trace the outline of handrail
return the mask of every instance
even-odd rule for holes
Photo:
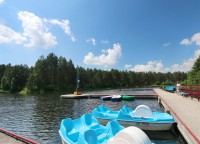
[[[1,128],[0,127],[0,132],[1,132],[7,135],[15,138],[19,140],[28,144],[39,144],[39,143],[34,141],[21,136],[9,131],[5,130]]]
[[[192,97],[190,98],[196,97],[198,100],[199,102],[200,96],[200,90],[197,90],[185,89],[182,88],[179,90],[187,93]]]
[[[161,96],[159,96],[165,104],[169,109],[176,117],[188,131],[196,141],[200,144],[200,140],[192,131],[181,119],[171,108]]]

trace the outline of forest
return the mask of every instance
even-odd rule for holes
[[[163,85],[174,85],[178,82],[185,84],[200,84],[200,56],[196,61],[193,66],[191,71],[187,73],[183,72],[169,72],[165,73],[157,72],[144,72],[124,71],[120,71],[116,69],[112,69],[108,71],[99,69],[92,69],[80,67],[73,64],[72,60],[66,60],[66,58],[57,56],[53,53],[50,53],[47,57],[41,56],[36,62],[34,66],[30,67],[26,65],[16,65],[12,66],[11,64],[0,64],[0,86],[1,91],[18,92],[25,90],[30,93],[58,92],[72,92],[76,89],[77,73],[78,70],[80,81],[80,89],[84,90],[101,89],[129,88],[140,87],[147,87]]]

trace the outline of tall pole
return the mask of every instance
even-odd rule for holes
[[[79,85],[80,81],[79,74],[79,69],[77,64],[77,90],[79,90]]]

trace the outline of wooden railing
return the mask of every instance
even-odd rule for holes
[[[180,91],[187,93],[188,93],[189,97],[190,95],[193,100],[193,98],[197,98],[199,102],[200,98],[200,85],[183,85],[182,87],[181,85]]]
[[[199,90],[200,92],[200,85],[181,85],[182,90],[183,89],[192,90]]]
[[[15,139],[25,143],[28,144],[39,144],[39,143],[34,141],[21,136],[14,133],[1,128],[0,127],[0,132],[1,132],[11,137],[15,138]]]

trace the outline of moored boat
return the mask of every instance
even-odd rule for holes
[[[113,95],[111,99],[113,102],[117,101],[121,101],[122,99],[121,95]]]
[[[112,96],[110,95],[108,96],[103,96],[99,98],[104,101],[108,101],[112,99]]]
[[[135,126],[143,130],[157,130],[155,131],[164,130],[170,130],[173,123],[175,123],[175,121],[171,115],[167,113],[159,112],[152,112],[150,108],[149,107],[144,105],[140,105],[134,110],[126,106],[123,106],[120,110],[116,111],[112,110],[111,109],[104,106],[105,105],[100,105],[100,106],[95,108],[92,112],[92,115],[99,120],[100,123],[103,124],[107,123],[109,121],[114,120],[118,120],[118,121],[122,126],[126,127],[131,126]]]
[[[136,127],[131,127],[125,128],[122,126],[115,120],[110,121],[106,126],[100,125],[97,120],[93,118],[91,114],[85,114],[80,117],[80,118],[72,120],[71,118],[67,118],[62,120],[60,126],[59,133],[61,137],[62,141],[63,144],[101,144],[118,144],[116,143],[125,144],[134,142],[134,144],[139,144],[143,143],[147,144],[151,144],[151,142],[147,135],[140,129]]]
[[[132,101],[136,98],[133,96],[127,95],[123,95],[122,98],[122,100],[131,101]]]
[[[67,118],[62,120],[60,126],[59,133],[61,137],[62,141],[63,144],[76,144],[99,143],[108,143],[108,140],[113,137],[117,133],[121,130],[125,128],[119,124],[116,120],[114,121],[109,122],[106,126],[101,125],[95,118],[93,118],[91,114],[88,113],[83,115],[80,118],[72,120],[71,118]]]

